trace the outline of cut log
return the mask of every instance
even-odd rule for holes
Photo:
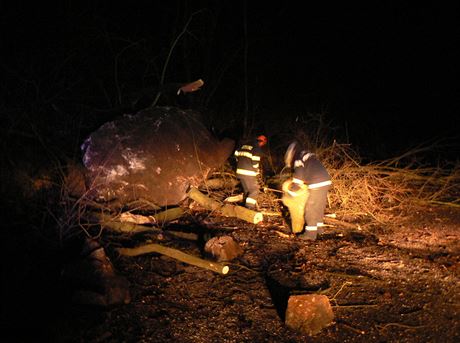
[[[121,222],[128,222],[142,225],[147,224],[155,224],[156,222],[155,218],[152,217],[154,216],[146,216],[142,215],[134,214],[130,212],[124,212],[115,218]]]
[[[138,224],[131,222],[122,222],[113,220],[110,216],[102,214],[97,215],[101,218],[100,225],[103,227],[119,233],[129,233],[133,234],[155,230],[161,230],[159,228],[143,225]]]
[[[134,248],[120,248],[116,250],[123,256],[136,256],[140,255],[154,252],[162,254],[183,262],[216,272],[223,275],[227,274],[229,270],[228,266],[218,263],[210,261],[205,260],[195,256],[187,254],[181,251],[175,249],[152,243]]]
[[[137,224],[162,224],[166,222],[169,222],[178,218],[183,215],[184,212],[182,208],[171,208],[155,214],[150,216],[146,216],[135,214],[128,212],[122,212],[118,218],[120,222],[131,222]]]
[[[256,224],[263,221],[263,215],[261,212],[257,212],[241,206],[233,205],[229,204],[225,204],[220,208],[220,212],[227,217],[235,217],[243,220],[250,223]]]
[[[244,194],[242,193],[237,195],[228,197],[223,201],[226,202],[231,203],[238,202],[242,202],[244,198]]]
[[[153,230],[151,226],[141,225],[139,224],[155,224],[160,225],[178,218],[184,214],[184,210],[178,207],[177,208],[173,208],[163,211],[151,216],[129,215],[121,215],[118,219],[103,213],[93,213],[99,218],[101,225],[117,232],[124,233],[139,233]],[[122,222],[123,218],[128,218],[130,219]]]
[[[209,210],[214,211],[219,210],[223,205],[219,202],[206,196],[196,188],[192,187],[188,193],[188,197],[197,202],[204,207]]]
[[[263,221],[263,214],[260,212],[254,211],[244,207],[228,204],[222,204],[215,200],[208,197],[202,193],[196,188],[192,187],[187,196],[201,205],[207,209],[212,211],[216,211],[227,217],[236,217],[251,223],[256,224]]]

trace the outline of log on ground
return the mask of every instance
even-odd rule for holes
[[[227,217],[235,217],[251,223],[256,224],[263,221],[263,214],[260,212],[254,211],[244,207],[235,205],[227,204],[222,204],[219,202],[206,196],[196,188],[192,187],[187,196],[201,205],[207,209],[212,211],[216,211]]]
[[[151,226],[143,225],[141,224],[152,224],[161,225],[174,220],[180,217],[184,214],[184,210],[179,207],[175,208],[172,208],[155,214],[151,216],[141,216],[146,220],[140,221],[139,219],[140,215],[136,215],[136,219],[137,219],[139,223],[131,221],[122,221],[123,216],[120,215],[118,218],[107,214],[101,213],[93,213],[99,220],[101,225],[110,229],[117,232],[124,233],[138,233],[142,232],[151,231],[155,229]]]
[[[195,256],[187,254],[179,250],[163,246],[158,244],[152,243],[153,244],[148,244],[134,248],[120,248],[116,250],[123,256],[136,256],[140,255],[154,252],[162,254],[183,262],[216,272],[223,275],[227,274],[229,270],[229,267],[220,263],[205,260]]]

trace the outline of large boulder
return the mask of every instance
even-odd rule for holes
[[[224,164],[234,150],[234,141],[229,139],[219,140],[211,134],[202,122],[197,113],[172,107],[155,107],[143,110],[134,115],[125,115],[113,121],[106,123],[88,137],[81,146],[83,153],[83,162],[86,168],[86,177],[88,192],[95,201],[117,204],[127,204],[140,199],[146,200],[160,207],[176,205],[185,199],[190,186],[198,187],[208,176],[212,170]]]

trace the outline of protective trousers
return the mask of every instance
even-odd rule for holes
[[[330,185],[322,187],[313,189],[309,189],[309,195],[305,207],[305,212],[304,216],[306,224],[305,231],[304,235],[305,235],[307,239],[316,239],[318,234],[323,234],[323,222],[324,212],[327,205],[327,195]]]
[[[251,175],[247,175],[237,174],[238,178],[242,184],[245,195],[245,206],[248,208],[253,209],[257,208],[257,196],[259,195],[260,191],[258,180],[256,174],[255,176]]]

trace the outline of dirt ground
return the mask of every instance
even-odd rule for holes
[[[119,273],[130,281],[131,304],[105,309],[75,305],[68,301],[66,291],[59,288],[57,269],[50,261],[55,257],[51,252],[38,254],[21,282],[9,278],[9,289],[3,290],[4,304],[2,312],[5,339],[12,342],[40,341],[53,342],[458,342],[460,338],[460,294],[459,276],[460,248],[459,244],[460,210],[442,207],[419,208],[406,222],[389,227],[373,226],[346,228],[331,224],[319,240],[311,242],[283,235],[290,232],[283,218],[274,216],[256,225],[232,218],[215,216],[206,211],[194,211],[193,222],[186,220],[170,225],[171,230],[231,236],[244,250],[243,255],[230,263],[230,273],[223,275],[182,263],[165,256],[150,254],[134,257],[120,257],[114,248],[153,240],[200,257],[202,249],[200,241],[166,238],[157,234],[144,234],[129,238],[111,235],[102,238],[106,249]],[[316,293],[327,295],[333,306],[334,323],[312,338],[293,331],[284,325],[284,313],[289,295]],[[16,277],[21,268],[14,268]]]

